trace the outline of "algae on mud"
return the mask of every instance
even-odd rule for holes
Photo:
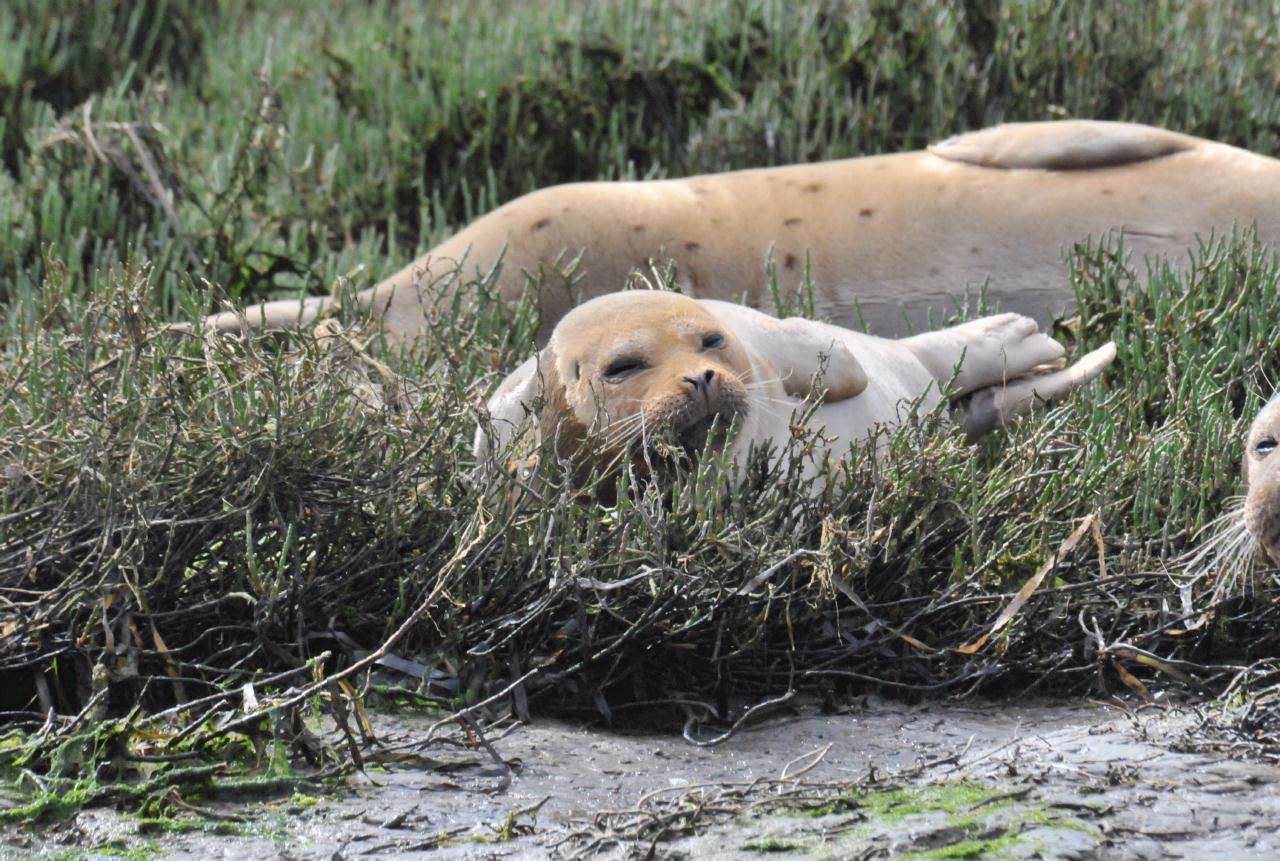
[[[840,713],[822,713],[813,702],[745,729],[716,750],[690,746],[669,734],[604,732],[548,719],[520,727],[495,742],[504,758],[524,762],[519,777],[505,793],[494,793],[498,769],[477,767],[441,772],[400,767],[301,809],[289,802],[218,808],[247,815],[237,834],[213,835],[214,823],[163,838],[168,857],[277,858],[284,849],[301,861],[362,852],[400,858],[427,851],[444,859],[493,857],[630,858],[647,853],[664,859],[755,857],[744,846],[773,847],[783,857],[936,857],[1000,846],[998,857],[1147,859],[1173,848],[1195,857],[1263,854],[1280,841],[1280,784],[1273,766],[1167,749],[1199,721],[1193,713],[1150,708],[1136,715],[1125,707],[1073,702],[929,702],[911,705],[861,697]],[[19,848],[56,850],[56,839],[76,838],[81,846],[146,847],[154,834],[137,834],[126,816],[97,808],[35,839],[0,832],[0,858],[7,860]],[[379,720],[395,743],[418,737],[430,724],[419,715]],[[818,755],[804,775],[785,777],[797,750]],[[911,811],[895,816],[892,801],[911,801]],[[787,856],[782,846],[804,847]]]

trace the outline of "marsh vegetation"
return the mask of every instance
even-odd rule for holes
[[[550,477],[542,505],[513,505],[509,484],[475,481],[470,445],[478,403],[531,348],[531,306],[500,307],[477,282],[477,306],[436,322],[412,350],[386,345],[353,314],[323,340],[306,333],[259,340],[176,338],[161,327],[235,301],[367,287],[478,214],[533,188],[580,179],[666,176],[903,150],[1004,120],[1091,117],[1149,122],[1275,155],[1280,148],[1280,21],[1266,3],[919,2],[670,4],[497,4],[170,2],[15,2],[0,8],[0,740],[5,818],[25,818],[115,798],[161,813],[224,788],[274,790],[369,759],[367,701],[411,703],[475,733],[487,714],[570,715],[712,734],[749,704],[803,689],[833,702],[866,689],[910,697],[1022,690],[1210,695],[1267,683],[1264,661],[1280,656],[1274,579],[1264,570],[1228,583],[1178,564],[1236,492],[1243,429],[1280,374],[1280,268],[1247,234],[1209,238],[1176,264],[1125,259],[1120,237],[1085,242],[1067,258],[1082,312],[1054,330],[1075,355],[1114,339],[1120,355],[1098,389],[973,447],[940,416],[921,416],[895,436],[885,461],[854,451],[843,479],[817,498],[762,466],[732,495],[711,463],[672,488],[618,478],[611,507]],[[1248,713],[1257,743],[1274,750],[1270,698]],[[1014,593],[1039,576],[1020,612],[992,630]],[[351,669],[382,656],[373,675]]]

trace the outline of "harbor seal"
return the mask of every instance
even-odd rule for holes
[[[932,409],[944,394],[965,400],[959,420],[972,438],[1029,411],[1034,402],[1060,399],[1093,378],[1115,357],[1110,344],[1063,368],[1064,347],[1040,332],[1034,320],[1011,312],[900,340],[885,339],[802,318],[777,319],[746,307],[714,300],[697,300],[674,292],[635,290],[599,296],[570,311],[553,330],[546,347],[507,377],[487,404],[488,417],[476,432],[475,455],[482,464],[507,454],[529,423],[534,429],[532,442],[575,464],[606,465],[627,451],[652,452],[657,442],[695,454],[725,452],[736,466],[743,466],[753,449],[784,450],[801,422],[819,433],[805,447],[804,477],[819,486],[829,464],[879,429],[900,423],[912,408]]]
[[[778,287],[787,296],[798,290],[809,267],[817,315],[842,326],[891,336],[925,328],[926,316],[952,311],[956,296],[986,283],[1003,308],[1047,322],[1074,302],[1063,254],[1073,243],[1114,230],[1124,230],[1126,247],[1135,255],[1164,255],[1177,260],[1203,236],[1256,223],[1262,241],[1280,241],[1280,161],[1230,146],[1143,125],[1074,120],[1007,124],[949,139],[922,151],[656,181],[588,182],[555,186],[524,195],[481,217],[398,272],[356,297],[394,339],[413,338],[441,300],[502,264],[492,283],[506,300],[520,296],[531,274],[541,273],[539,344],[573,303],[623,287],[630,272],[654,259],[676,261],[680,288],[691,296],[741,302],[768,312],[773,306],[766,257],[771,254]],[[206,318],[217,329],[297,327],[333,305],[332,299],[275,302]]]
[[[1280,394],[1272,397],[1255,418],[1247,435],[1242,467],[1244,488],[1243,524],[1256,543],[1273,565],[1280,566],[1280,454],[1275,454],[1280,438]]]

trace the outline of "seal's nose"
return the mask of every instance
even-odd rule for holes
[[[683,377],[683,380],[687,383],[697,392],[701,393],[704,397],[708,395],[711,385],[715,378],[715,372],[711,369],[706,369],[700,374]]]

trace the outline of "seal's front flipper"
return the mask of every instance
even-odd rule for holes
[[[1102,169],[1135,164],[1193,149],[1202,144],[1195,138],[1149,126],[1126,123],[1089,120],[1067,120],[1045,122],[1009,123],[956,136],[929,147],[930,153],[941,158],[991,169],[1074,170]]]
[[[846,344],[835,337],[825,326],[803,318],[787,318],[776,321],[778,338],[772,353],[783,370],[783,386],[789,395],[832,403],[856,396],[867,388],[868,378],[864,368]]]
[[[1116,349],[1113,343],[1109,343],[1086,355],[1070,367],[1044,372],[1033,372],[1002,384],[980,389],[958,404],[956,414],[970,441],[1005,424],[1016,418],[1028,414],[1039,403],[1050,403],[1061,400],[1093,379],[1115,359]]]
[[[756,356],[764,358],[779,371],[782,384],[788,395],[805,398],[813,397],[827,403],[848,399],[864,391],[868,383],[866,371],[844,341],[836,327],[803,318],[778,319],[744,306],[715,300],[698,300],[706,305],[729,327],[748,350]]]

